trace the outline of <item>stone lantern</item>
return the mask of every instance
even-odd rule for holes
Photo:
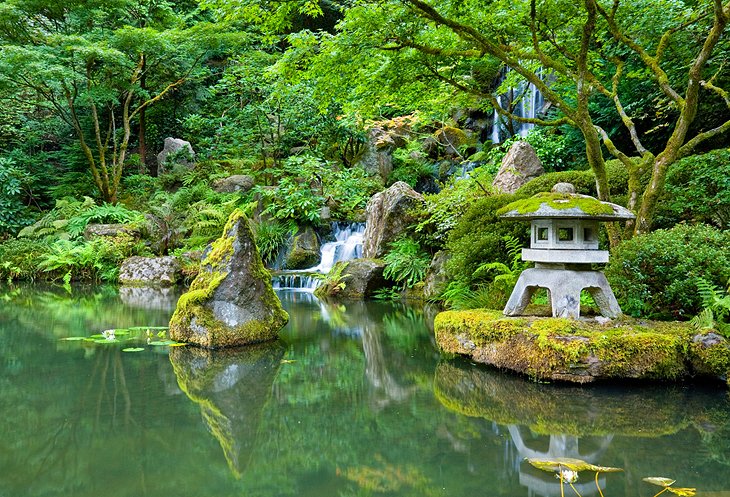
[[[598,248],[599,222],[628,220],[635,218],[634,214],[619,205],[600,201],[592,197],[576,194],[573,185],[566,183],[557,183],[551,193],[541,193],[530,198],[511,203],[500,211],[501,218],[531,221],[531,247],[522,250],[522,260],[535,262],[535,267],[522,272],[504,310],[504,314],[510,316],[522,315],[538,287],[549,291],[553,317],[563,317],[578,318],[580,314],[580,294],[583,289],[587,290],[596,302],[602,315],[609,318],[621,316],[621,310],[603,272],[592,269],[591,264],[608,262],[609,252]]]

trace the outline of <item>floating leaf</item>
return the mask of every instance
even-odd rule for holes
[[[170,346],[173,344],[178,343],[170,340],[165,340],[163,341],[152,341],[148,343],[149,345],[156,346]]]
[[[74,337],[69,337],[61,338],[61,340],[68,341],[74,341],[87,340],[87,337],[82,337],[76,336]]]
[[[668,487],[667,490],[672,493],[680,497],[691,497],[695,495],[696,493],[696,489],[694,488],[682,488]]]
[[[574,471],[580,471],[589,470],[592,465],[582,460],[574,458],[561,458],[563,457],[551,459],[529,458],[526,459],[531,465],[541,470],[549,472],[557,472],[566,469]]]
[[[118,336],[121,335],[127,335],[131,332],[129,330],[125,329],[120,329],[118,330],[114,330],[114,334]]]
[[[114,339],[94,339],[93,342],[95,343],[106,344],[113,343],[117,343],[118,341]]]
[[[663,487],[669,487],[677,481],[669,478],[661,477],[647,477],[642,480],[651,484]]]
[[[176,343],[170,343],[169,346],[172,347],[179,347],[186,346],[189,344],[187,343],[182,343],[178,342]]]
[[[91,334],[89,338],[93,339],[97,339],[104,338],[107,336],[103,334],[93,334],[92,336]]]
[[[133,347],[129,348],[125,348],[121,350],[124,352],[139,352],[145,350],[144,348],[140,347]]]

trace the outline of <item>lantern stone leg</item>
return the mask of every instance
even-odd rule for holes
[[[549,291],[553,317],[559,317],[578,318],[580,314],[580,295],[582,290],[586,289],[594,299],[602,316],[615,319],[621,315],[621,310],[607,280],[602,272],[589,270],[571,270],[540,267],[523,271],[503,311],[505,315],[512,316],[521,315],[529,303],[532,296],[538,288],[545,288]]]

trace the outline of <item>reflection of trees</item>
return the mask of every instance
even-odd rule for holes
[[[403,387],[392,376],[389,371],[380,338],[381,330],[369,323],[364,326],[362,338],[363,350],[366,360],[366,368],[365,373],[372,390],[371,402],[374,408],[381,409],[392,401],[402,402],[414,391],[414,387]]]
[[[271,394],[273,382],[281,363],[285,348],[278,342],[274,342],[224,350],[210,350],[188,347],[171,349],[170,358],[180,387],[192,401],[200,407],[202,417],[208,428],[220,444],[231,471],[238,479],[249,465],[256,442],[263,408]]]

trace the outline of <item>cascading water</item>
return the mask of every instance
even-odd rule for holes
[[[317,287],[320,280],[317,275],[327,274],[337,262],[351,260],[361,257],[365,227],[365,223],[339,223],[335,222],[332,226],[334,241],[324,243],[321,247],[320,254],[320,263],[316,266],[306,269],[294,271],[283,271],[273,277],[273,289],[283,289],[313,292]]]
[[[545,100],[541,92],[531,83],[522,82],[517,88],[511,89],[507,92],[497,96],[497,100],[500,106],[504,109],[510,109],[515,116],[526,118],[535,118],[543,111],[545,104]],[[494,111],[492,130],[491,133],[491,141],[496,144],[500,143],[503,138],[509,138],[509,132],[497,110]],[[528,133],[535,125],[531,123],[523,123],[512,121],[511,128],[515,134],[525,137]],[[511,69],[507,68],[500,73],[499,80],[499,85],[505,80]],[[542,80],[542,71],[538,69],[537,74]]]

